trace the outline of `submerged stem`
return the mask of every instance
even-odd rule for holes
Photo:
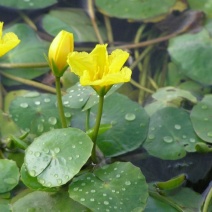
[[[64,113],[64,110],[62,102],[61,90],[60,81],[60,77],[55,77],[56,81],[55,80],[56,84],[56,91],[57,97],[58,109],[60,117],[60,118],[62,125],[63,128],[67,128],[67,125]]]

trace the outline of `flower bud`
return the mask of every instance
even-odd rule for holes
[[[54,75],[58,77],[61,77],[65,71],[68,66],[67,61],[67,55],[74,50],[74,41],[73,34],[63,30],[62,29],[53,40],[49,48],[48,58],[49,60],[49,64],[52,70]]]

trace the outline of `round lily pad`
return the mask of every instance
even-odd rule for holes
[[[41,94],[37,92],[30,92],[22,96],[20,96],[13,100],[10,106],[10,112],[15,123],[21,128],[26,131],[30,131],[30,133],[38,135],[40,135],[44,132],[57,128],[61,128],[61,124],[58,109],[56,106],[56,96],[51,94]],[[70,109],[64,108],[67,121],[68,122],[70,121],[71,115],[71,114],[69,110]]]
[[[120,211],[124,212],[135,211],[143,211],[145,207],[148,195],[148,187],[144,177],[139,168],[135,166],[128,162],[124,163],[117,162],[112,164],[104,166],[96,170],[92,173],[87,173],[79,177],[75,178],[69,187],[69,196],[74,200],[87,207],[93,211]]]
[[[144,148],[147,150],[150,155],[163,159],[170,160],[174,160],[182,158],[186,155],[186,152],[195,152],[195,146],[200,140],[195,133],[190,120],[189,113],[182,109],[170,107],[166,107],[156,112],[152,115],[150,119],[149,130],[147,138],[144,144]]]
[[[212,95],[207,95],[202,99],[203,100],[199,102],[192,108],[191,115],[191,120],[195,131],[200,138],[207,142],[212,143],[212,102]]]
[[[142,20],[152,18],[169,13],[170,8],[175,5],[175,0],[145,0],[139,1],[119,0],[109,0],[111,1],[105,0],[96,0],[96,5],[100,11],[109,16],[120,18],[134,19],[138,20]]]
[[[1,6],[7,7],[15,9],[37,9],[44,8],[48,6],[50,6],[58,2],[56,1],[58,0],[44,0],[46,1],[40,0],[2,0],[1,2]]]
[[[15,162],[11,160],[4,159],[0,159],[0,193],[3,193],[7,192],[11,190],[18,184],[19,180],[19,170]]]
[[[87,161],[90,157],[93,144],[89,136],[82,131],[78,129],[74,128],[67,128],[65,129],[56,129],[49,132],[43,134],[35,139],[31,145],[27,148],[25,158],[25,165],[28,171],[30,176],[37,177],[39,183],[46,187],[53,187],[60,186],[66,183],[76,175]]]

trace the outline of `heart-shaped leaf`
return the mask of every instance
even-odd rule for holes
[[[110,165],[104,166],[96,170],[92,173],[87,173],[77,178],[70,184],[69,189],[69,196],[76,201],[87,207],[93,211],[120,211],[124,212],[135,211],[143,211],[147,201],[148,193],[147,185],[144,177],[139,168],[134,166],[130,162],[124,163],[117,162]]]
[[[53,187],[60,186],[66,183],[76,175],[87,161],[91,154],[93,143],[88,135],[82,131],[78,129],[72,128],[68,128],[64,129],[57,129],[43,134],[39,137],[36,138],[33,142],[27,149],[25,157],[25,164],[27,169],[29,173],[32,177],[37,177],[39,183],[47,187]]]

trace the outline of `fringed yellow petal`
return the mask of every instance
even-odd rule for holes
[[[89,54],[85,52],[73,52],[69,54],[68,57],[67,63],[68,63],[72,72],[73,72],[80,77],[83,75],[84,71],[88,70],[87,71],[91,74],[94,74],[95,70],[95,62],[90,54]]]
[[[0,57],[2,56],[11,50],[15,47],[20,43],[20,41],[17,36],[17,35],[11,32],[7,33],[6,33],[1,40],[0,45]]]
[[[116,49],[118,50],[114,50],[110,56],[109,54],[109,72],[111,73],[115,73],[120,71],[120,70],[127,60],[129,56],[129,53],[120,49]]]

